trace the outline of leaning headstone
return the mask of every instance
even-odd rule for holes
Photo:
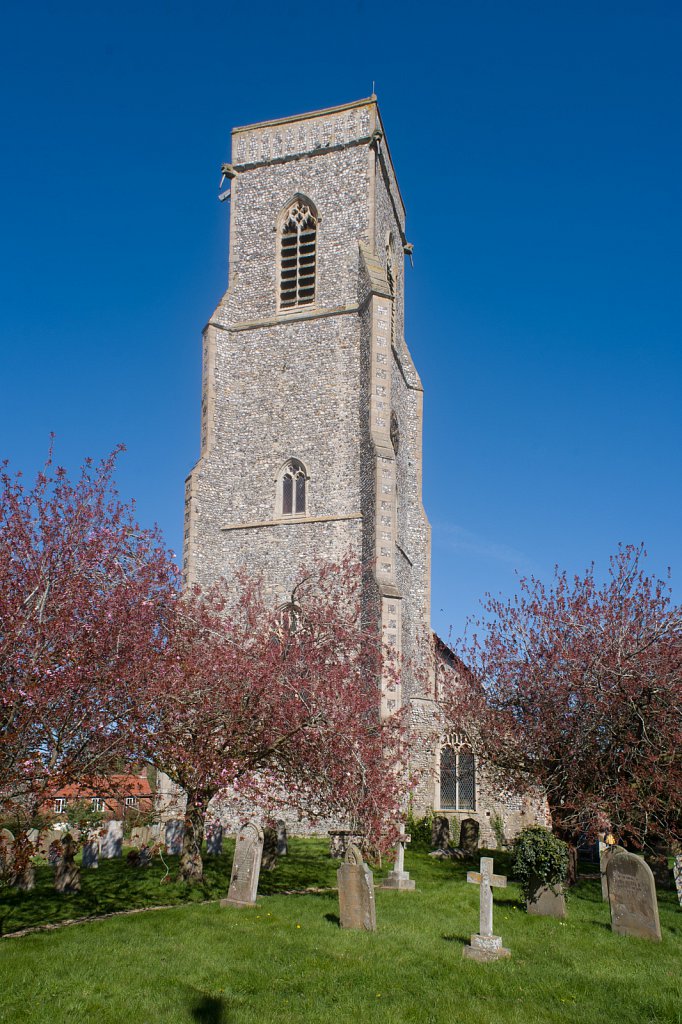
[[[172,819],[166,822],[165,831],[165,841],[166,853],[169,855],[180,855],[182,851],[184,836],[184,819]]]
[[[82,867],[90,869],[98,869],[99,842],[95,839],[88,839],[83,843],[82,852]]]
[[[527,912],[531,915],[552,917],[563,920],[566,916],[566,904],[564,890],[562,885],[551,886],[547,885],[538,885],[526,904]]]
[[[411,841],[410,835],[401,835],[396,845],[396,857],[393,868],[388,874],[381,887],[389,889],[396,889],[404,891],[411,891],[415,889],[415,882],[409,878],[409,872],[404,870],[404,861],[405,845]]]
[[[620,855],[610,858],[607,867],[607,874],[612,930],[619,934],[644,938],[654,941],[661,941],[661,934],[654,878],[652,871],[642,858],[623,851]]]
[[[217,856],[222,853],[223,837],[223,827],[219,822],[211,821],[206,826],[206,846],[207,854],[213,856]]]
[[[0,830],[0,876],[4,876],[10,872],[11,867],[13,860],[14,836],[10,830],[4,828]]]
[[[480,885],[479,933],[471,934],[471,944],[463,948],[463,956],[472,959],[483,962],[488,962],[511,956],[510,950],[502,947],[502,938],[493,934],[493,900],[492,887],[506,887],[507,883],[506,877],[493,874],[493,858],[480,858],[480,872],[467,872],[467,882]]]
[[[275,869],[278,861],[277,848],[277,830],[273,827],[266,827],[264,830],[264,841],[261,867],[266,870],[271,871]]]
[[[280,856],[288,856],[288,841],[286,823],[282,820],[278,820],[276,824],[277,832],[277,855]]]
[[[449,818],[443,816],[434,816],[432,822],[432,833],[431,844],[434,849],[439,850],[446,850],[449,844],[450,832]]]
[[[478,849],[479,843],[479,835],[480,827],[478,821],[472,818],[466,818],[461,821],[459,847],[466,855],[475,855]]]
[[[62,842],[62,855],[55,867],[54,886],[56,891],[64,893],[79,892],[81,887],[80,872],[74,860],[76,849],[76,845],[68,832]]]
[[[682,854],[678,854],[674,857],[673,868],[673,872],[679,904],[682,908]]]
[[[349,844],[345,861],[337,871],[337,879],[339,898],[340,924],[342,928],[371,931],[376,931],[376,913],[372,872],[363,861],[361,850],[354,844]]]
[[[108,859],[117,858],[122,856],[123,839],[123,822],[119,820],[110,820],[104,825],[102,837],[100,841],[100,856],[104,859]]]
[[[228,896],[220,902],[221,907],[231,906],[240,907],[255,906],[263,849],[264,836],[261,828],[254,823],[248,823],[240,831],[237,837]]]

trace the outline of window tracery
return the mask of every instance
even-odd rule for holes
[[[281,495],[280,512],[282,516],[305,515],[307,508],[307,476],[304,465],[297,460],[291,459],[285,466],[281,475]]]
[[[280,232],[280,260],[279,309],[287,309],[311,304],[315,301],[316,279],[316,258],[318,218],[312,204],[302,197],[297,197],[284,214]]]
[[[476,769],[475,756],[463,737],[456,734],[446,738],[440,752],[440,809],[445,810],[476,810]]]

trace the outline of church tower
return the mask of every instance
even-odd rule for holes
[[[186,581],[207,586],[222,575],[229,580],[243,566],[251,576],[262,576],[276,598],[286,599],[298,569],[314,558],[338,561],[349,551],[368,566],[367,599],[381,609],[381,626],[388,641],[416,664],[424,665],[430,642],[430,529],[422,504],[422,387],[404,339],[404,262],[411,249],[405,234],[405,212],[375,96],[354,103],[232,130],[232,162],[223,166],[230,190],[229,287],[204,331],[200,458],[185,483],[184,571]],[[381,714],[389,715],[423,686],[408,677],[402,693],[383,691]]]

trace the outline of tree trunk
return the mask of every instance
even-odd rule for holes
[[[578,848],[574,843],[570,842],[568,844],[568,854],[567,885],[572,886],[578,882]]]
[[[204,835],[204,817],[207,801],[202,799],[202,795],[188,790],[185,818],[185,826],[182,851],[179,864],[179,876],[181,880],[191,883],[198,883],[203,881],[203,864],[201,852]]]

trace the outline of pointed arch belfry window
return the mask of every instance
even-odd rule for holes
[[[452,736],[447,738],[441,748],[439,769],[440,783],[440,808],[447,810],[476,810],[476,766],[474,754],[462,736]]]
[[[317,230],[319,218],[313,204],[303,196],[297,196],[280,217],[279,246],[279,286],[278,303],[280,309],[288,309],[312,304],[315,300],[316,283]]]
[[[300,516],[306,514],[307,506],[307,476],[305,468],[302,463],[295,459],[290,459],[281,471],[280,488],[280,515],[285,516]]]

